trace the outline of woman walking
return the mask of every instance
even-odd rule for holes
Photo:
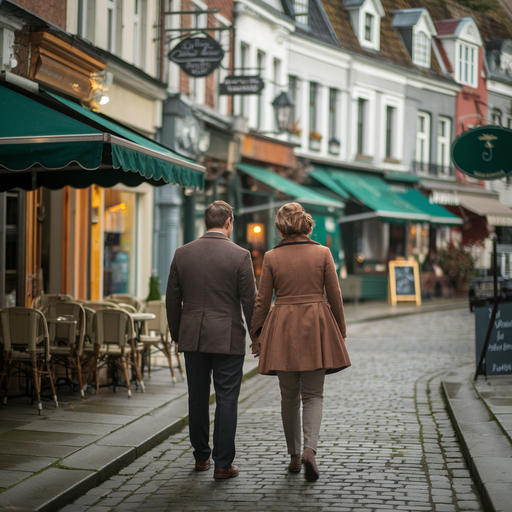
[[[346,330],[342,300],[338,279],[330,250],[309,238],[313,227],[313,219],[299,203],[289,203],[280,208],[275,219],[275,227],[283,240],[270,251],[265,254],[258,293],[251,324],[252,348],[256,357],[260,357],[258,371],[261,375],[278,375],[281,394],[281,409],[283,425],[288,451],[292,458],[287,469],[291,472],[301,472],[301,442],[302,438],[300,408],[302,400],[302,429],[304,436],[304,449],[302,460],[305,466],[305,476],[308,481],[315,481],[320,477],[315,458],[322,414],[324,378],[326,374],[337,372],[351,365],[345,346]],[[275,306],[270,309],[274,290],[276,297]]]

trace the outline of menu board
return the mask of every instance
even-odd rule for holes
[[[391,304],[395,305],[399,301],[414,301],[417,305],[421,304],[420,284],[418,263],[415,261],[397,260],[389,262],[389,294]]]
[[[485,360],[486,375],[512,375],[512,302],[504,302],[499,304],[486,355]],[[475,307],[476,364],[478,364],[483,347],[493,307],[486,304],[486,306]]]

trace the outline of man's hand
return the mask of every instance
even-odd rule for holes
[[[254,342],[250,344],[250,347],[255,358],[259,358],[260,357],[261,347],[261,343],[257,342]]]

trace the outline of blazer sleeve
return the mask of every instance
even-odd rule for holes
[[[273,294],[273,278],[269,263],[269,258],[265,255],[263,262],[259,288],[251,324],[251,329],[250,334],[255,337],[259,336],[268,314],[270,310]]]
[[[324,265],[324,282],[327,299],[339,328],[343,338],[346,338],[346,327],[343,304],[339,282],[334,263],[330,250],[326,249],[326,253]]]
[[[251,256],[248,250],[245,253],[240,264],[238,275],[238,282],[239,294],[241,301],[244,315],[249,333],[251,328],[251,321],[257,292]]]
[[[177,343],[179,342],[178,338],[182,309],[182,292],[179,281],[178,274],[178,265],[177,261],[178,251],[176,251],[171,265],[166,292],[166,303],[167,319],[172,339]]]

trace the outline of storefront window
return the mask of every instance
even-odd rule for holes
[[[114,189],[105,189],[104,232],[104,296],[116,293],[128,293],[135,294],[136,243],[135,215],[136,209],[136,194]]]

